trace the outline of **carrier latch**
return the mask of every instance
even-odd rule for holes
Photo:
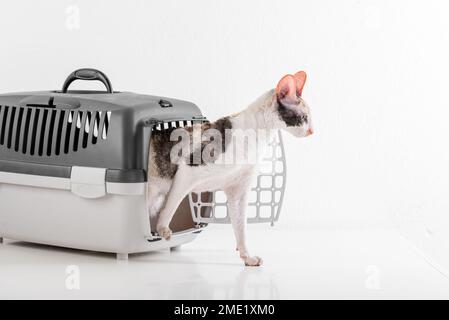
[[[101,168],[79,167],[73,166],[71,172],[71,189],[72,193],[84,198],[98,198],[102,197],[106,195],[106,185],[105,181],[106,173],[106,168]]]

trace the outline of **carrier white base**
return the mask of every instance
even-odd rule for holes
[[[174,234],[171,240],[157,239],[153,241],[147,241],[151,238],[150,223],[146,210],[144,195],[119,195],[109,194],[97,199],[88,199],[80,197],[67,190],[40,188],[11,184],[0,183],[0,243],[3,238],[63,247],[104,252],[116,253],[118,259],[126,259],[129,254],[172,248],[194,240],[199,230],[192,227]]]

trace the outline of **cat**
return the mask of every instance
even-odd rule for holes
[[[194,152],[181,156],[177,160],[173,161],[173,148],[177,146],[178,141],[173,139],[173,130],[163,131],[154,131],[150,140],[147,196],[150,206],[150,216],[159,215],[156,228],[159,235],[168,240],[172,234],[169,225],[181,201],[191,192],[201,192],[223,190],[227,198],[228,211],[235,236],[237,248],[241,258],[246,266],[260,266],[263,262],[259,256],[250,256],[246,241],[246,210],[251,181],[256,171],[257,163],[228,163],[222,161],[231,149],[228,138],[236,135],[238,130],[254,130],[257,143],[261,150],[256,151],[258,159],[263,153],[264,149],[267,149],[274,130],[282,129],[298,137],[306,137],[313,133],[312,121],[309,107],[302,98],[302,93],[307,77],[303,70],[294,74],[288,74],[279,81],[275,89],[269,90],[242,112],[222,118],[214,122],[199,124],[184,128],[188,138],[192,138],[196,129],[204,133],[210,130],[222,137],[208,159],[201,158],[196,163],[192,161]],[[203,151],[208,147],[208,142],[201,141],[199,151]],[[254,143],[246,147],[250,149],[255,147]],[[243,154],[249,150],[240,150]],[[212,142],[216,138],[205,141]]]

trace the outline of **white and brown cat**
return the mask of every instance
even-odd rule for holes
[[[184,128],[191,136],[196,127],[203,132],[212,129],[222,135],[223,139],[219,152],[211,159],[192,164],[191,157],[182,157],[174,161],[170,156],[171,150],[178,141],[172,141],[170,131],[155,131],[152,135],[150,145],[148,200],[151,205],[150,212],[152,216],[159,215],[157,225],[157,231],[164,239],[169,239],[172,234],[169,226],[174,214],[180,203],[189,192],[202,192],[220,190],[225,192],[228,203],[228,210],[240,255],[246,266],[258,266],[262,264],[262,259],[257,256],[251,256],[248,250],[246,240],[246,210],[250,184],[255,173],[257,164],[253,163],[225,163],[217,159],[219,154],[226,156],[230,149],[227,137],[232,136],[238,131],[251,129],[255,131],[258,147],[262,146],[262,150],[257,150],[258,157],[262,156],[264,147],[267,150],[273,130],[282,129],[287,131],[297,137],[306,137],[313,133],[310,111],[308,106],[302,98],[302,93],[306,80],[306,72],[300,71],[293,75],[286,75],[279,82],[276,88],[265,93],[247,108],[240,113],[219,119],[215,122],[194,125],[193,128]],[[265,131],[272,133],[260,134]],[[206,145],[203,140],[202,148]]]

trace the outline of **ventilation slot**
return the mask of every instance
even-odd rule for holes
[[[55,110],[51,110],[50,112],[51,114],[49,128],[47,148],[47,156],[51,156],[52,155],[53,137],[55,127],[56,115],[60,113]]]
[[[0,145],[4,145],[5,141],[6,129],[7,119],[9,111],[9,107],[7,106],[2,106],[0,112],[1,127],[0,130]]]
[[[39,140],[38,138],[39,142],[38,155],[41,156],[43,155],[44,145],[45,140],[45,136],[48,135],[48,124],[47,126],[48,110],[46,109],[44,110],[43,111],[43,116],[40,125],[40,130],[38,130]]]
[[[24,110],[25,109],[21,108],[20,107],[18,117],[17,124],[15,127],[16,132],[15,136],[14,149],[17,153],[19,151],[20,141],[21,130],[22,126],[22,122]]]
[[[30,154],[33,155],[35,154],[36,138],[38,128],[39,120],[41,114],[40,109],[35,109],[33,122],[33,126],[31,138]]]
[[[109,129],[111,117],[111,112],[103,112],[104,122],[104,124],[100,126],[102,130],[102,131],[101,135],[103,140],[106,140],[109,132]]]
[[[7,122],[8,129],[7,130],[8,132],[7,147],[11,149],[13,131],[14,127],[14,121],[16,112],[16,108],[14,107],[13,107],[10,112],[8,121]]]
[[[83,125],[84,131],[82,145],[83,148],[86,148],[88,143],[89,133],[90,132],[91,132],[90,127],[92,114],[89,112],[88,114],[87,112],[87,117],[85,123],[84,127]]]
[[[33,111],[32,109],[28,108],[25,109],[26,116],[23,133],[22,138],[23,139],[22,144],[22,153],[25,154],[27,153],[27,147],[29,139],[28,134],[29,136],[30,128],[31,118]]]
[[[69,113],[63,110],[59,113],[59,117],[57,123],[57,130],[55,131],[56,135],[55,154],[55,155],[59,155],[60,154],[61,146],[62,136],[65,132],[64,129],[64,125],[67,120],[65,116]]]
[[[34,156],[51,156],[55,155],[66,154],[88,148],[91,145],[96,145],[99,141],[107,139],[109,132],[111,120],[111,111],[75,111],[50,108],[4,106],[0,106],[0,146],[3,146],[13,151]]]
[[[64,153],[67,154],[68,154],[69,150],[70,140],[70,138],[72,135],[73,120],[75,115],[75,113],[77,117],[77,113],[74,111],[69,111],[67,120],[65,133],[64,146]]]
[[[78,145],[81,128],[82,119],[83,115],[83,112],[78,112],[77,115],[73,121],[74,129],[74,134],[73,147],[73,151],[78,151]]]
[[[98,140],[99,135],[100,121],[100,116],[101,112],[96,112],[94,117],[92,131],[92,144],[96,144]]]

